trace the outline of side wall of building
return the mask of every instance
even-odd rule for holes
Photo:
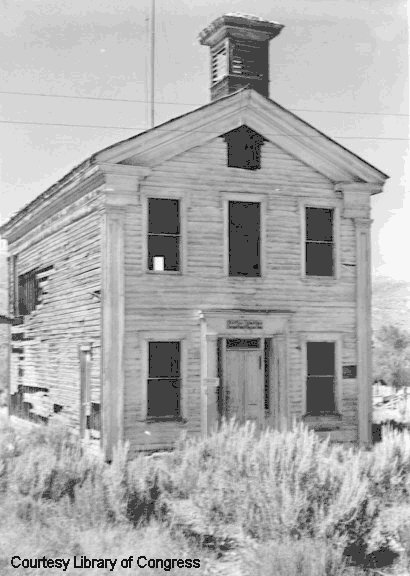
[[[79,430],[80,406],[80,380],[86,378],[90,389],[90,400],[98,409],[101,399],[100,387],[101,325],[101,201],[95,190],[81,195],[67,206],[61,209],[19,238],[9,242],[10,264],[10,312],[18,318],[18,324],[12,327],[11,381],[12,406],[15,412],[34,420],[44,420],[58,413],[62,420]],[[33,310],[23,315],[19,298],[19,278],[32,272],[36,278],[36,302]],[[87,375],[80,361],[81,348],[87,352]]]

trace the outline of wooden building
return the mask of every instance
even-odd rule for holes
[[[8,242],[10,314],[14,316],[10,369],[11,411],[45,421],[58,415],[85,436],[100,439],[108,459],[117,441],[128,440],[132,451],[170,448],[180,433],[207,434],[224,416],[282,429],[299,420],[338,441],[369,443],[371,435],[370,270],[370,196],[381,192],[387,176],[269,98],[269,41],[281,32],[282,25],[246,15],[228,14],[217,19],[200,34],[200,42],[211,50],[211,103],[94,154],[11,218],[0,230]]]

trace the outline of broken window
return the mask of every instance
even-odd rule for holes
[[[264,138],[259,134],[248,127],[244,125],[227,133],[223,137],[227,144],[227,163],[228,167],[238,168],[250,170],[255,170],[261,168],[261,147],[264,142]]]
[[[249,202],[229,201],[229,276],[242,276],[255,277],[260,276],[260,202]]]
[[[178,418],[180,415],[180,394],[181,374],[180,363],[181,359],[180,348],[180,342],[176,341],[156,341],[154,342],[149,342],[149,361],[147,389],[147,414],[148,418]]]
[[[97,431],[99,432],[101,428],[101,423],[100,404],[95,402],[90,402],[90,408],[89,412],[90,412],[87,416],[87,429]]]
[[[37,306],[43,302],[44,296],[47,292],[48,281],[52,267],[49,267],[41,269],[34,269],[28,272],[18,276],[18,287],[17,291],[18,299],[18,305],[17,307],[18,315],[23,316],[30,314]]]
[[[336,410],[335,401],[335,342],[307,342],[307,388],[306,392],[307,408],[307,413],[313,415],[319,415],[334,414]]]
[[[155,271],[180,271],[180,215],[179,200],[169,199],[149,198],[148,203],[148,269]]]
[[[306,267],[306,276],[334,276],[334,252],[333,209],[326,208],[306,207],[306,211],[305,215],[306,219],[305,257]]]

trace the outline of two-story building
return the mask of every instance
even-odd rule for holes
[[[336,440],[367,444],[371,437],[370,296],[370,196],[381,192],[386,175],[269,98],[269,41],[280,33],[282,25],[248,16],[231,14],[220,17],[199,34],[201,43],[211,49],[211,103],[94,154],[11,218],[0,230],[8,242],[10,313],[14,318],[10,367],[11,412],[47,421],[57,414],[84,436],[100,437],[108,459],[117,441],[129,441],[132,451],[170,448],[182,431],[204,435],[225,416],[282,429],[302,420]]]

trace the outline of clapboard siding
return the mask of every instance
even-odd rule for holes
[[[289,366],[289,409],[292,420],[299,420],[302,414],[304,388],[299,335],[330,331],[341,333],[343,338],[343,363],[356,365],[356,240],[353,219],[343,217],[342,200],[334,191],[334,183],[268,141],[262,148],[262,168],[254,172],[226,167],[226,145],[220,137],[154,167],[140,187],[140,198],[161,194],[180,194],[185,214],[183,224],[185,267],[180,275],[146,274],[146,263],[142,261],[144,237],[143,202],[129,208],[126,220],[125,271],[126,346],[125,385],[125,435],[133,449],[156,449],[171,445],[183,430],[200,434],[200,334],[198,311],[210,309],[276,309],[293,311],[288,344]],[[187,335],[188,357],[183,391],[184,399],[188,399],[187,421],[183,423],[149,423],[142,421],[145,382],[141,380],[141,334],[177,330]],[[263,239],[264,265],[261,278],[228,278],[226,273],[224,198],[229,198],[229,193],[246,193],[263,199],[265,235]],[[301,201],[313,205],[327,202],[339,206],[338,239],[339,278],[318,280],[301,278]],[[342,416],[341,428],[332,435],[354,441],[357,436],[357,383],[354,379],[339,381]]]
[[[32,313],[24,317],[24,324],[12,328],[12,332],[22,334],[24,339],[15,343],[19,348],[23,348],[23,359],[17,354],[12,354],[12,392],[19,385],[48,389],[52,411],[54,403],[63,406],[60,416],[68,423],[78,429],[80,389],[79,345],[92,345],[91,375],[91,401],[100,402],[101,311],[99,302],[91,293],[101,289],[101,200],[95,192],[89,192],[70,206],[64,208],[9,246],[9,252],[17,257],[17,275],[23,274],[36,268],[52,267],[44,300]]]

